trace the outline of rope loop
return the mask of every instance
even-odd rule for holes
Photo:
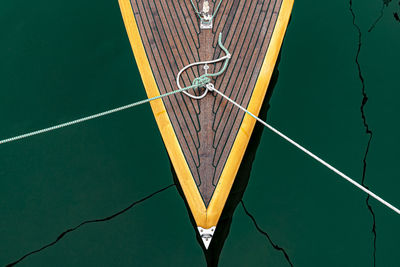
[[[212,92],[216,90],[214,86],[214,84],[210,83],[209,82],[206,86],[206,89],[210,92]]]
[[[205,97],[210,90],[207,86],[211,81],[211,77],[216,77],[222,75],[226,70],[228,65],[231,58],[231,54],[229,52],[222,43],[222,33],[219,33],[218,44],[221,49],[226,55],[214,60],[192,63],[180,70],[177,76],[176,80],[178,91],[184,89],[183,93],[192,98],[193,99],[199,100]],[[180,85],[180,77],[184,71],[190,68],[199,65],[204,65],[204,69],[205,73],[199,77],[197,77],[193,80],[192,85],[184,88]],[[209,68],[208,64],[215,64],[222,61],[225,61],[221,70],[215,73],[208,73],[207,71]],[[203,88],[204,86],[205,90],[202,94],[198,96],[187,92],[188,89],[192,89]]]

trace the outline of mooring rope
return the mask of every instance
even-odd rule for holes
[[[102,112],[92,115],[78,119],[68,122],[56,125],[46,128],[30,132],[20,135],[8,138],[0,141],[0,145],[8,143],[30,137],[42,134],[59,129],[77,124],[91,120],[108,115],[121,111],[135,107],[149,102],[169,96],[195,88],[199,87],[204,85],[204,82],[200,82],[200,83],[196,85],[190,86],[177,90],[170,92],[154,97],[126,105],[113,109]]]
[[[87,121],[124,110],[146,103],[192,89],[201,87],[205,87],[208,92],[215,92],[247,114],[251,116],[270,130],[305,153],[349,182],[372,197],[397,213],[400,214],[400,210],[371,191],[351,178],[328,163],[290,138],[255,115],[215,88],[209,77],[220,75],[225,71],[231,55],[222,44],[221,39],[221,33],[219,39],[220,48],[227,54],[225,57],[225,63],[223,67],[219,72],[212,74],[206,74],[194,79],[191,86],[172,91],[165,94],[133,103],[120,107],[99,113],[79,119],[39,130],[20,135],[2,140],[0,140],[0,145],[8,143],[29,137],[41,134]],[[176,80],[179,88],[179,74]],[[194,96],[189,94],[190,98]],[[184,70],[188,68],[185,66]]]
[[[183,72],[192,67],[200,65],[204,65],[205,74],[204,74],[199,77],[194,79],[191,86],[201,87],[205,87],[207,89],[201,95],[197,96],[190,93],[186,91],[182,92],[193,99],[199,100],[203,98],[207,95],[208,91],[206,85],[211,82],[211,77],[216,77],[222,75],[226,71],[231,55],[227,49],[226,49],[222,43],[222,33],[219,33],[218,43],[221,49],[225,54],[225,56],[214,60],[204,61],[192,63],[186,66],[179,71],[176,79],[176,83],[178,87],[178,89],[182,89],[180,82],[180,77]],[[225,61],[220,71],[213,73],[207,73],[208,64],[215,64],[219,62],[225,60]]]
[[[400,214],[400,210],[374,193],[351,178],[328,163],[296,142],[278,130],[259,118],[249,111],[224,94],[218,90],[216,90],[212,84],[208,84],[207,86],[210,92],[214,91],[218,94],[243,111],[255,119],[276,134],[293,145],[297,148],[316,160],[320,163],[334,172],[355,186],[363,191],[383,204],[394,211],[398,214]]]
[[[214,84],[210,84],[205,85],[210,92],[215,92],[240,109],[255,119],[276,134],[323,165],[331,170],[358,188],[366,193],[398,214],[400,214],[400,210],[354,180],[328,163],[290,138],[252,113],[218,90],[214,88]],[[200,84],[195,86],[191,86],[151,98],[120,107],[76,120],[40,130],[9,138],[0,141],[0,145],[36,135],[42,134],[47,132],[77,124],[86,121],[104,116],[127,109],[162,98],[168,96],[185,91],[194,87],[200,87]]]
[[[223,46],[222,41],[222,34],[220,33],[218,41],[220,48],[224,51],[226,55],[218,59],[214,60],[195,63],[189,65],[184,68],[178,73],[177,77],[177,81],[178,89],[161,95],[126,105],[113,109],[109,110],[85,117],[68,122],[56,125],[46,128],[30,132],[2,140],[0,140],[0,145],[8,143],[52,131],[84,122],[125,110],[156,100],[182,92],[193,98],[198,99],[203,98],[208,91],[206,86],[211,81],[210,77],[215,77],[220,75],[226,71],[231,55],[227,49]],[[181,73],[190,67],[197,65],[204,64],[214,64],[223,60],[226,60],[221,70],[216,73],[206,73],[198,77],[193,80],[192,85],[183,88],[180,86],[179,79]],[[200,97],[192,95],[186,92],[191,89],[202,88],[200,87],[205,87],[206,89],[205,95]]]

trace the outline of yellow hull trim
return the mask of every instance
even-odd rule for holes
[[[164,142],[188,204],[198,227],[207,229],[217,225],[231,189],[242,160],[256,122],[254,118],[246,114],[243,121],[212,198],[207,209],[191,174],[190,170],[178,141],[162,100],[160,99],[151,102],[151,107]],[[255,87],[248,108],[248,110],[254,114],[259,114],[279,53],[290,17],[294,0],[283,0],[283,1],[269,47],[266,55]],[[149,98],[160,95],[155,79],[152,72],[131,6],[130,0],[118,0],[125,25],[131,45],[146,92]]]

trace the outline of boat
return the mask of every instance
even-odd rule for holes
[[[118,0],[126,29],[137,65],[148,97],[152,98],[185,88],[187,90],[152,101],[151,106],[152,110],[186,203],[198,232],[198,236],[207,251],[212,240],[247,148],[255,126],[256,120],[233,105],[213,89],[221,92],[255,115],[259,115],[280,51],[293,6],[293,0],[263,0],[256,1],[234,0]]]

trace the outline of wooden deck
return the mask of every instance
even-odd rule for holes
[[[144,83],[149,96],[166,93],[177,89],[176,76],[181,69],[191,63],[215,59],[223,53],[218,45],[218,35],[222,32],[222,42],[232,55],[231,60],[225,73],[212,81],[216,88],[243,106],[258,114],[279,51],[289,18],[293,0],[260,0],[256,1],[234,0],[224,0],[214,20],[212,30],[200,30],[198,18],[189,0],[120,0],[121,9]],[[214,194],[219,194],[221,190],[216,189],[224,172],[229,172],[230,180],[223,190],[229,191],[243,155],[255,123],[244,123],[247,116],[218,95],[209,93],[206,97],[200,100],[194,100],[181,93],[164,99],[161,103],[151,104],[170,156],[188,201],[193,213],[199,212],[207,218],[207,210],[211,204]],[[181,84],[188,86],[194,78],[205,73],[201,66],[187,70],[182,76]],[[274,32],[279,32],[275,38],[271,54],[267,60]],[[221,67],[222,63],[210,67],[209,72],[217,72]],[[279,30],[276,30],[278,19],[285,2],[285,14],[281,14]],[[190,172],[179,171],[182,166],[182,159]],[[214,5],[220,0],[210,0],[210,9],[214,11]],[[231,154],[235,154],[234,164],[227,164]],[[173,132],[165,133],[167,123],[172,126]],[[189,179],[193,180],[198,193],[188,187],[192,187]],[[204,223],[202,227],[215,225],[218,218],[211,223]],[[200,11],[203,0],[195,0]],[[157,118],[165,111],[167,116],[163,119]],[[196,194],[201,197],[202,204],[197,203]],[[142,61],[150,66],[140,67]],[[233,152],[234,145],[239,142],[238,148]],[[198,94],[202,93],[196,89],[191,93]],[[226,191],[221,201],[226,201]],[[257,103],[250,107],[251,100]],[[242,131],[243,138],[237,136]],[[260,78],[260,72],[265,76]],[[256,86],[260,87],[256,93]],[[175,143],[176,138],[179,148]],[[197,222],[198,217],[194,214]]]

